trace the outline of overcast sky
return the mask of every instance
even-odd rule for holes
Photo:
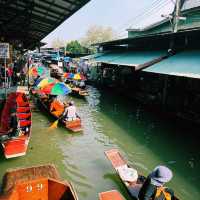
[[[126,29],[131,27],[134,28],[143,27],[151,24],[163,19],[160,14],[167,14],[172,12],[174,7],[173,0],[91,0],[91,1],[69,18],[56,29],[52,32],[45,38],[41,41],[47,42],[50,47],[52,42],[55,38],[59,38],[67,42],[68,41],[77,39],[78,40],[83,37],[90,26],[95,25],[108,26],[112,27],[117,34],[122,38],[127,37]]]

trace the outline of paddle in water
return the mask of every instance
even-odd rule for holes
[[[52,123],[52,125],[48,128],[51,129],[57,128],[57,127],[59,119],[56,120],[56,121]]]
[[[57,128],[58,123],[59,121],[63,116],[63,114],[61,114],[61,116],[54,122],[52,124],[49,128],[49,129],[53,129]]]

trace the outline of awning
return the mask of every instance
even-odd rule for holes
[[[95,54],[88,55],[80,58],[84,60],[89,60],[94,59],[103,55],[105,54],[103,53],[97,53]]]
[[[142,71],[149,72],[163,74],[178,76],[188,77],[195,78],[200,78],[200,51],[198,50],[194,50],[188,51],[190,50],[182,52],[181,52],[164,60],[145,69]]]
[[[154,60],[162,57],[167,55],[167,51],[129,51],[125,52],[111,52],[103,54],[103,55],[96,58],[95,57],[96,62],[111,64],[115,65],[130,66],[136,67],[150,62]]]
[[[6,41],[18,41],[22,42],[25,48],[30,48],[35,45],[57,27],[63,22],[71,16],[78,10],[90,1],[88,0],[2,0],[0,3],[0,37],[4,37]]]

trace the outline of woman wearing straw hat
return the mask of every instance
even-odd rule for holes
[[[168,188],[163,187],[164,184],[168,182],[172,179],[173,175],[171,170],[165,166],[157,166],[153,171],[147,178],[142,187],[139,193],[139,200],[173,200],[174,198],[174,194],[172,190]]]

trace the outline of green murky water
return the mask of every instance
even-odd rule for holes
[[[178,126],[174,121],[167,121],[144,110],[142,106],[129,101],[122,97],[118,97],[110,93],[101,92],[91,86],[89,89],[90,95],[84,100],[74,98],[83,122],[84,130],[83,134],[72,134],[65,129],[61,127],[49,132],[48,128],[51,117],[40,112],[33,112],[33,123],[32,136],[27,155],[24,157],[6,160],[0,151],[0,179],[8,168],[22,167],[47,163],[54,163],[57,167],[63,179],[69,180],[74,184],[80,200],[93,200],[98,199],[98,192],[114,189],[118,189],[128,200],[130,198],[121,182],[119,180],[109,162],[105,157],[104,151],[113,148],[118,148],[130,163],[135,166],[140,171],[146,175],[158,164],[164,164],[170,167],[174,173],[174,179],[167,185],[173,188],[180,199],[185,200],[195,200],[199,199],[200,193],[200,150],[200,143],[198,137],[200,129],[183,124]]]

